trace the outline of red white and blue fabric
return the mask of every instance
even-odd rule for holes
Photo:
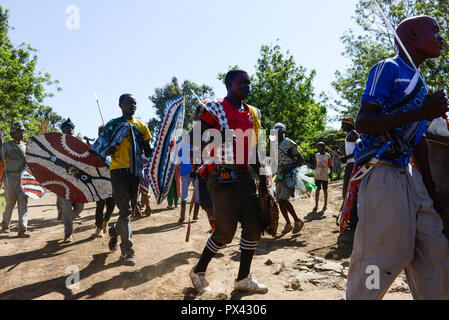
[[[157,203],[161,204],[167,196],[175,173],[175,164],[178,158],[179,146],[178,141],[180,137],[184,122],[185,108],[185,97],[182,95],[166,103],[162,120],[156,139],[152,156],[148,168],[148,173],[149,181],[155,196]]]

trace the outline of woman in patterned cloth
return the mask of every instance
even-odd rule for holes
[[[287,233],[293,230],[293,234],[299,233],[305,224],[297,215],[293,206],[288,200],[295,195],[295,183],[296,169],[305,163],[302,156],[299,152],[296,143],[285,136],[286,128],[285,124],[279,123],[274,126],[274,130],[277,130],[278,134],[279,147],[278,150],[278,172],[276,175],[276,199],[279,205],[280,210],[287,223],[282,233]],[[288,215],[290,213],[294,220],[294,226],[292,226]]]

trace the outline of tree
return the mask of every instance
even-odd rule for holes
[[[377,63],[386,58],[397,54],[393,35],[383,20],[379,18],[380,14],[374,9],[372,0],[360,0],[357,6],[355,20],[363,29],[366,34],[357,36],[350,29],[342,38],[345,48],[343,55],[351,60],[351,64],[345,72],[337,71],[333,85],[340,96],[337,100],[335,109],[343,116],[349,116],[356,117],[358,111],[361,98],[370,69]],[[417,15],[430,15],[437,20],[441,28],[441,34],[444,39],[444,47],[448,49],[449,25],[449,2],[445,0],[380,0],[379,2],[389,19],[396,28],[405,18]],[[420,67],[430,88],[435,91],[446,86],[449,79],[449,51],[444,51],[442,56],[437,59],[428,60]]]
[[[0,5],[0,130],[8,135],[10,126],[13,122],[22,121],[27,129],[26,136],[30,136],[40,133],[41,122],[46,119],[50,120],[49,128],[54,130],[59,122],[61,121],[61,117],[48,106],[44,105],[44,99],[48,97],[52,97],[54,94],[47,91],[49,86],[53,86],[59,84],[58,80],[52,81],[49,73],[44,73],[36,71],[36,65],[38,60],[35,54],[36,50],[29,46],[23,43],[18,46],[13,45],[8,36],[8,32],[11,28],[8,23],[8,10],[3,9]],[[57,88],[58,91],[62,89]]]
[[[326,118],[326,98],[323,93],[317,97],[313,85],[313,81],[316,75],[315,69],[308,74],[303,66],[297,66],[293,56],[288,52],[284,56],[279,45],[263,45],[261,49],[261,55],[257,62],[256,69],[256,74],[251,77],[252,91],[246,102],[260,109],[262,114],[262,126],[266,129],[272,129],[276,123],[281,122],[286,125],[288,137],[296,142],[301,152],[306,157],[314,152],[309,143],[313,141],[318,132],[324,130]]]
[[[155,94],[149,97],[154,105],[153,107],[156,112],[157,118],[153,118],[149,120],[148,124],[150,131],[155,138],[163,116],[165,104],[172,99],[173,99],[184,93],[185,95],[185,111],[184,130],[191,130],[193,123],[193,118],[196,108],[202,104],[195,98],[191,91],[192,89],[198,97],[203,100],[209,100],[214,98],[214,93],[212,88],[204,84],[200,86],[193,82],[188,80],[184,81],[180,88],[177,78],[173,77],[171,82],[167,84],[162,88],[155,88]]]

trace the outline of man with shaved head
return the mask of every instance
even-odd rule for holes
[[[358,196],[358,221],[351,260],[346,295],[346,299],[382,299],[396,278],[404,269],[414,299],[449,299],[449,243],[442,233],[443,223],[438,213],[448,212],[436,194],[435,187],[430,171],[427,141],[425,134],[427,121],[443,116],[449,110],[447,98],[443,89],[430,95],[420,73],[413,65],[418,67],[427,59],[439,57],[443,48],[439,25],[432,17],[420,16],[407,19],[399,25],[397,32],[413,61],[408,58],[404,49],[400,47],[398,56],[381,61],[371,70],[362,98],[360,110],[356,122],[356,131],[362,134],[354,150],[354,159],[357,165],[369,168],[368,173],[361,178]],[[409,165],[412,154],[415,160],[415,168]]]

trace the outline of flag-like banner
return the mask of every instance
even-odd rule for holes
[[[184,95],[182,95],[166,103],[162,122],[157,135],[152,156],[149,165],[148,172],[150,184],[153,190],[157,203],[160,204],[164,201],[170,189],[175,172],[175,163],[178,157],[180,134],[184,124],[185,107],[184,104]]]

